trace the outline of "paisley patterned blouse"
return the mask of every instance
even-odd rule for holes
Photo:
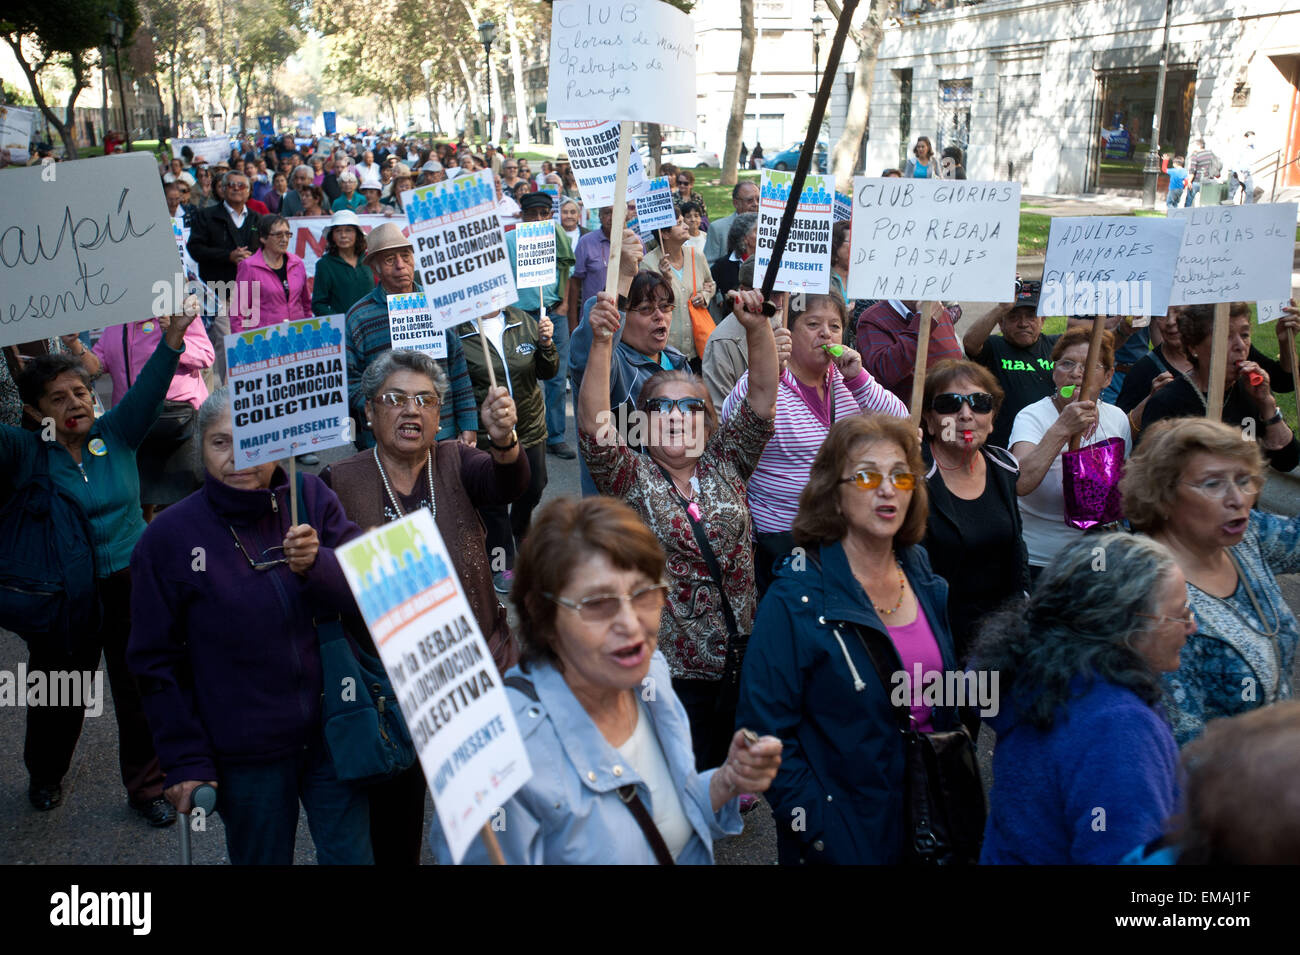
[[[656,535],[665,551],[669,591],[658,640],[674,678],[719,680],[724,674],[727,632],[718,590],[700,551],[684,507],[671,484],[649,457],[620,443],[603,447],[592,435],[579,430],[579,447],[599,492],[625,500]],[[746,635],[752,630],[756,599],[750,516],[745,486],[774,430],[773,422],[757,416],[746,399],[709,439],[695,469],[699,487],[697,498],[708,540],[716,556],[739,632]]]
[[[1262,611],[1262,621],[1241,581],[1228,598],[1215,598],[1189,583],[1186,587],[1199,629],[1182,649],[1180,669],[1164,676],[1166,703],[1177,742],[1181,746],[1198,737],[1209,720],[1243,713],[1293,696],[1292,674],[1300,631],[1273,575],[1300,572],[1300,520],[1252,510],[1244,539],[1231,549]]]

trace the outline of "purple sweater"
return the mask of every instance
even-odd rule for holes
[[[359,535],[361,530],[345,516],[336,495],[313,475],[304,475],[298,521],[314,526],[322,544],[314,567],[302,577],[283,566],[255,572],[232,540],[231,529],[253,561],[278,558],[282,552],[263,553],[281,545],[290,524],[289,490],[286,473],[277,467],[268,490],[236,490],[208,476],[202,489],[160,513],[137,543],[132,558],[131,633],[127,651],[128,666],[140,684],[143,704],[168,786],[188,780],[216,780],[222,763],[270,762],[296,752],[320,732],[321,664],[313,615],[344,613],[345,623],[362,625],[333,548]]]

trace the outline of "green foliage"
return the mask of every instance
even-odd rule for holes
[[[14,37],[23,36],[32,38],[46,57],[58,54],[78,56],[85,51],[102,45],[108,32],[108,13],[115,12],[124,21],[126,44],[141,21],[135,0],[7,0],[5,13],[0,22],[0,32]]]

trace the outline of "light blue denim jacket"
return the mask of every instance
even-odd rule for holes
[[[493,826],[508,864],[656,864],[653,852],[633,815],[616,792],[619,787],[633,782],[651,815],[654,811],[647,785],[604,738],[553,665],[536,663],[527,674],[515,666],[506,675],[532,681],[539,699],[535,703],[515,687],[507,687],[532,767],[532,779],[503,806],[504,813]],[[664,656],[656,650],[641,694],[694,834],[676,860],[678,864],[713,864],[713,839],[743,831],[737,796],[716,813],[712,811],[708,788],[714,770],[696,773],[687,714],[671,687],[671,676]],[[430,842],[440,864],[451,864],[451,855],[436,816],[431,827]],[[481,839],[475,839],[462,862],[485,865],[489,860]]]

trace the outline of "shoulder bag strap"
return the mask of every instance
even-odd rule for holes
[[[122,330],[123,361],[124,360],[128,388],[132,387],[132,373],[130,361],[130,353],[128,339],[129,323],[124,323]]]
[[[700,551],[712,578],[719,588],[723,613],[729,637],[735,638],[740,633],[725,588],[720,566],[701,523],[694,520],[681,496],[677,491],[665,469],[659,463],[655,462],[684,510]]]
[[[539,698],[532,682],[522,677],[516,676],[512,676],[503,678],[503,683],[521,692],[528,698],[534,702],[539,702]]]
[[[652,817],[637,793],[634,783],[619,787],[617,791],[620,798],[628,807],[646,838],[659,865],[674,865],[675,861]]]

